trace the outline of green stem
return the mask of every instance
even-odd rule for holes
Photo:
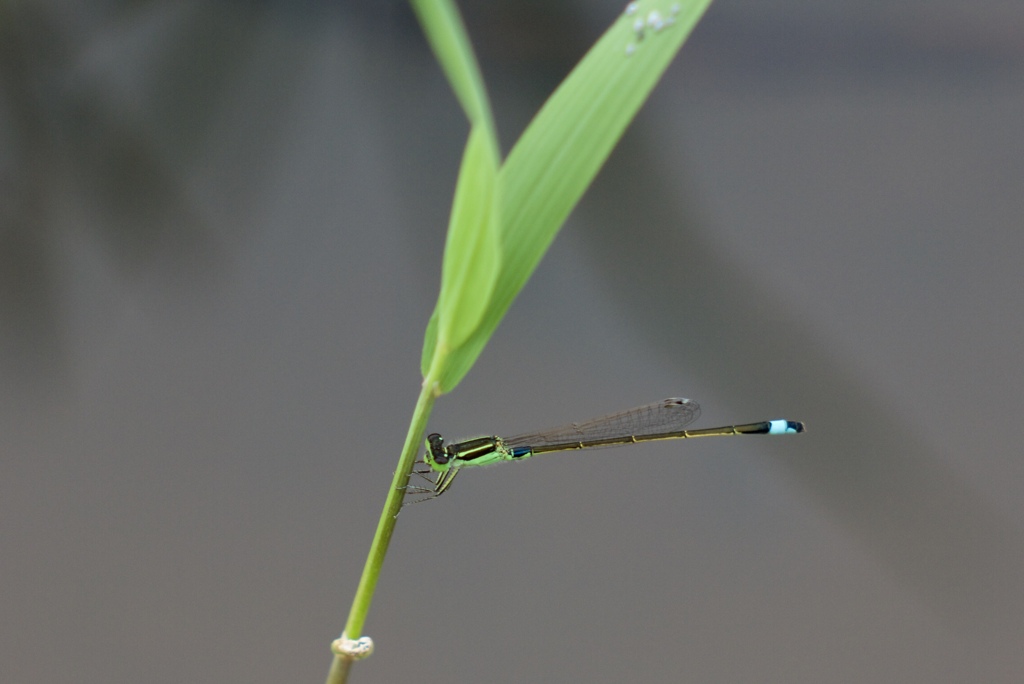
[[[361,635],[391,538],[395,527],[412,469],[419,451],[423,434],[436,396],[436,383],[429,380],[424,382],[414,411],[400,459],[393,478],[378,525],[350,611],[344,632],[350,639],[358,639]],[[325,684],[344,684],[352,659],[336,653]]]
[[[326,682],[328,684],[345,684],[351,665],[355,659],[343,656],[336,653],[329,671]]]

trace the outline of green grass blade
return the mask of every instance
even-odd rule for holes
[[[497,177],[502,198],[501,237],[502,264],[487,313],[468,340],[450,355],[438,377],[440,392],[450,391],[470,369],[509,306],[537,266],[564,221],[582,195],[712,0],[681,2],[650,0],[630,4],[637,8],[620,16],[552,95],[513,148]]]
[[[463,23],[453,0],[411,0],[411,5],[414,10],[434,53],[444,72],[469,121],[475,125],[485,125],[492,134],[496,130],[482,77]]]
[[[507,252],[496,298],[511,301],[528,279],[567,216],[588,187],[624,131],[646,99],[712,0],[696,0],[689,2],[637,2],[638,10],[634,14],[621,16],[554,93],[518,141],[501,170],[499,178],[505,201],[502,246]],[[657,30],[648,25],[654,16],[673,22]],[[643,22],[642,41],[634,27],[634,22]]]

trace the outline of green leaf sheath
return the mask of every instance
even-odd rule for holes
[[[483,127],[475,126],[471,131],[464,155],[454,199],[444,256],[439,304],[438,351],[442,354],[460,346],[476,328],[487,309],[498,274],[500,261],[498,200],[497,189],[497,151],[492,145]]]
[[[425,379],[436,389],[440,387],[436,379],[447,374],[451,351],[461,346],[477,327],[489,307],[489,299],[500,268],[500,204],[497,180],[499,149],[493,118],[481,75],[463,24],[454,3],[449,0],[413,0],[412,4],[431,46],[447,77],[471,125],[457,184],[447,238],[439,299],[426,331],[421,366]]]

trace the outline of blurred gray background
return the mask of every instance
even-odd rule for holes
[[[779,417],[805,420],[811,430],[798,438],[710,440],[556,456],[464,474],[446,497],[403,512],[367,626],[378,653],[355,669],[352,682],[1019,682],[1024,670],[1024,462],[1022,458],[1024,134],[1024,3],[719,0],[705,17],[461,387],[438,403],[430,427],[452,437],[523,432],[681,394],[702,402],[702,426]],[[322,682],[330,661],[329,643],[342,629],[418,390],[421,337],[437,291],[444,230],[466,123],[404,3],[48,2],[0,5],[0,602],[0,679],[4,682]],[[591,2],[462,2],[508,149],[538,106],[625,3]]]

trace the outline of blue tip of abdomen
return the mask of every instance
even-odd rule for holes
[[[804,427],[803,423],[795,421],[779,420],[769,421],[769,429],[768,434],[790,434],[799,433],[804,431]]]

